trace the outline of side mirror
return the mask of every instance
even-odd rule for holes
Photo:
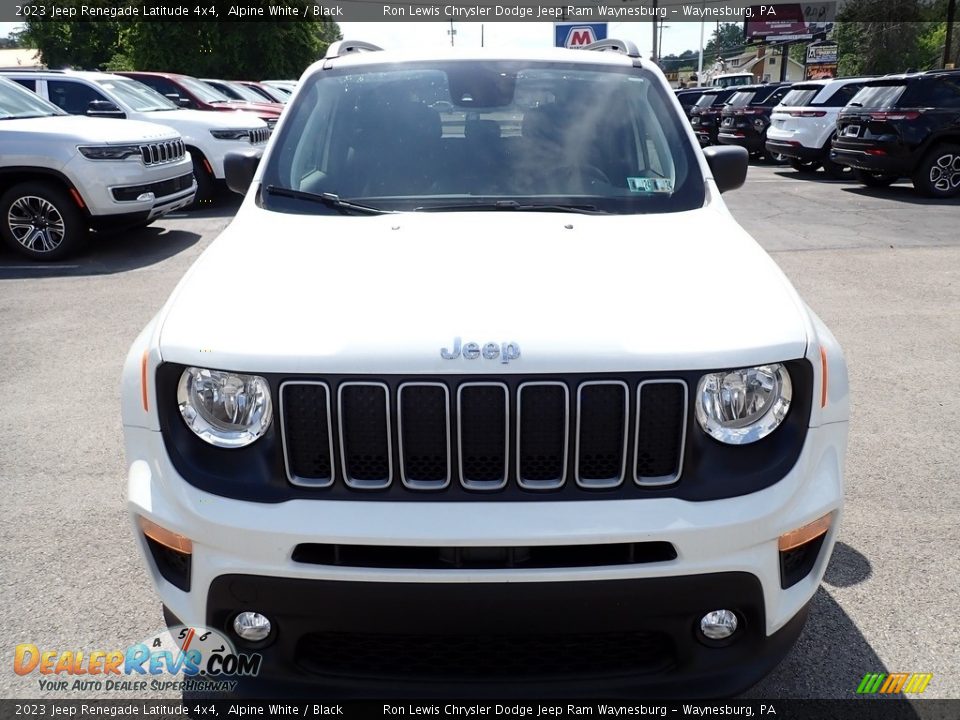
[[[89,103],[86,111],[86,115],[96,117],[125,118],[125,114],[117,105],[112,102],[104,100],[94,100]]]
[[[262,149],[235,151],[228,152],[224,158],[224,169],[226,184],[230,190],[242,195],[246,194],[252,182],[262,156]]]
[[[737,146],[711,146],[702,149],[716,184],[721,193],[739,188],[744,184],[748,169],[749,153],[745,148]]]

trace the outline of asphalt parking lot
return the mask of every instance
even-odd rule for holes
[[[800,175],[787,168],[753,165],[745,187],[726,196],[736,217],[773,256],[812,307],[834,331],[846,352],[851,374],[852,414],[847,470],[847,505],[838,545],[801,640],[781,666],[749,694],[758,698],[849,698],[866,672],[929,672],[935,674],[924,696],[960,698],[956,610],[960,557],[960,487],[956,472],[960,441],[960,197],[946,203],[920,199],[906,183],[882,190]],[[58,650],[120,649],[158,632],[162,625],[159,604],[136,553],[125,510],[125,476],[119,408],[119,376],[127,348],[193,261],[230,220],[239,200],[228,198],[216,208],[167,218],[133,236],[98,239],[83,256],[51,266],[30,264],[0,248],[0,507],[0,589],[0,698],[64,697],[39,691],[36,676],[18,677],[12,670],[13,647],[20,642]],[[743,322],[736,308],[729,308],[727,322]]]

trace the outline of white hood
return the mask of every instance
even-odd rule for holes
[[[140,113],[140,117],[155,122],[170,125],[176,127],[182,123],[192,126],[220,129],[251,129],[267,127],[265,123],[254,113],[243,111],[228,112],[192,110],[188,109],[175,109],[144,113]]]
[[[29,133],[34,136],[47,134],[59,142],[71,137],[79,142],[88,143],[124,144],[171,139],[177,139],[178,133],[174,130],[159,124],[129,120],[67,115],[17,120],[4,120],[0,129],[7,131],[18,131]]]
[[[734,367],[803,357],[806,348],[807,324],[800,299],[770,258],[725,212],[713,209],[645,216],[587,216],[575,214],[510,212],[420,213],[360,217],[275,214],[246,203],[236,219],[189,272],[170,301],[159,338],[163,359],[215,368],[265,372],[456,373],[601,372]],[[505,365],[498,359],[442,359],[440,348],[450,349],[455,337],[478,344],[515,342],[521,357]]]

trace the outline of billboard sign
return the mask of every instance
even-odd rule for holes
[[[578,48],[586,46],[593,42],[607,38],[607,23],[593,23],[559,22],[554,24],[555,34],[555,47]]]
[[[834,42],[823,41],[812,44],[807,47],[805,71],[805,80],[832,78],[837,76],[838,50],[838,44]]]
[[[818,36],[823,36],[832,31],[836,12],[836,2],[802,2],[776,5],[751,6],[749,18],[745,21],[744,28],[745,39],[749,42],[788,42],[798,40],[808,40]]]

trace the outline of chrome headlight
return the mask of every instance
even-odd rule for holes
[[[78,146],[79,152],[88,159],[95,160],[122,160],[134,156],[138,157],[141,156],[141,149],[139,145],[99,145],[97,146]]]
[[[216,447],[237,448],[249,445],[262,436],[268,429],[272,420],[272,404],[269,385],[264,377],[190,367],[183,372],[178,387],[178,405],[184,421],[197,436]]]
[[[741,445],[755,442],[765,437],[778,427],[787,415],[792,397],[792,386],[789,374],[782,364],[767,365],[704,375],[697,384],[696,417],[702,429],[710,436],[723,443]]]

